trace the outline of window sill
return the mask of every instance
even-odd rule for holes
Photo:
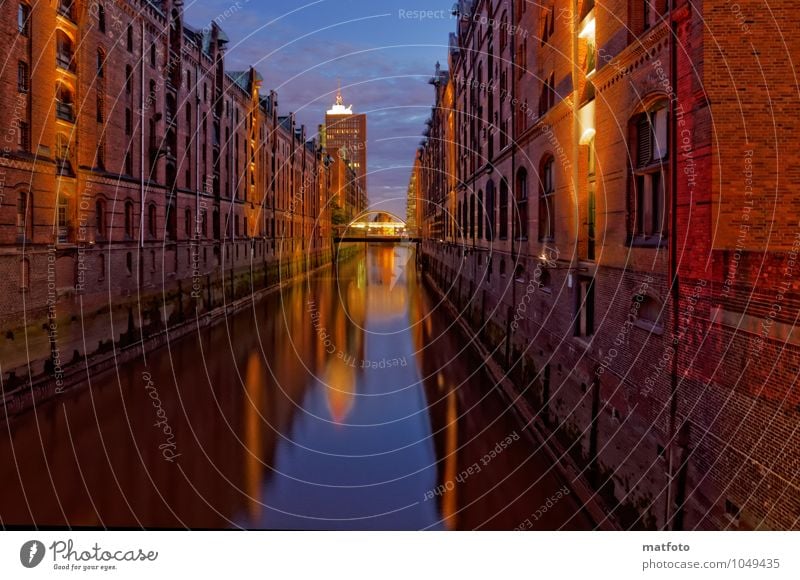
[[[634,326],[647,332],[654,335],[661,336],[663,335],[664,331],[663,327],[657,324],[646,320],[638,319],[634,322]]]
[[[642,236],[640,235],[632,236],[629,234],[626,240],[626,245],[631,247],[650,248],[659,248],[666,247],[669,239],[665,236],[659,235]]]

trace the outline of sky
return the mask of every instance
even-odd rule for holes
[[[252,65],[264,76],[262,91],[277,90],[280,114],[296,113],[299,122],[306,125],[308,138],[315,137],[326,111],[334,103],[339,78],[346,106],[352,104],[354,113],[367,113],[368,194],[371,206],[405,216],[406,193],[413,160],[434,101],[434,89],[429,83],[438,60],[446,69],[448,34],[455,30],[456,21],[450,13],[454,0],[184,0],[185,23],[199,30],[215,19],[230,39],[226,60],[226,70],[240,70]]]

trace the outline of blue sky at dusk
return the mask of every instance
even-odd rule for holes
[[[282,115],[294,110],[310,136],[315,135],[326,111],[334,101],[337,79],[341,79],[345,103],[353,106],[353,111],[368,114],[369,195],[371,204],[405,215],[405,198],[411,164],[433,102],[433,89],[428,83],[437,60],[446,68],[448,33],[455,30],[456,20],[449,14],[454,0],[411,0],[405,1],[333,0],[280,1],[268,0],[187,0],[184,8],[188,25],[199,29],[215,19],[231,40],[225,62],[228,70],[243,69],[252,64],[264,76],[263,90],[276,89],[279,94],[279,107]],[[407,18],[414,9],[439,11],[438,17],[419,19]]]

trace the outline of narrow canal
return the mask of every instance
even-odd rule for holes
[[[59,397],[1,427],[0,441],[0,523],[49,525],[291,529],[513,529],[522,525],[536,529],[584,529],[593,525],[546,456],[524,433],[511,410],[496,392],[476,353],[417,273],[412,246],[375,244],[334,269],[324,270],[274,293],[213,328],[203,330],[111,372],[91,378],[89,386]]]

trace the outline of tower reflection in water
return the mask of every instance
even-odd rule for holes
[[[13,420],[0,438],[0,516],[4,524],[175,527],[317,529],[514,528],[560,486],[547,462],[523,436],[482,470],[435,498],[431,491],[454,479],[518,427],[481,369],[481,361],[468,349],[468,340],[452,327],[452,316],[435,305],[418,278],[412,246],[377,244],[359,248],[353,258],[271,295],[220,324],[147,355],[147,366],[138,360],[91,379],[91,384]],[[164,440],[141,376],[147,371],[152,378],[181,456],[170,464],[159,451]],[[589,525],[569,495],[541,526],[556,528],[576,514],[569,527]]]

